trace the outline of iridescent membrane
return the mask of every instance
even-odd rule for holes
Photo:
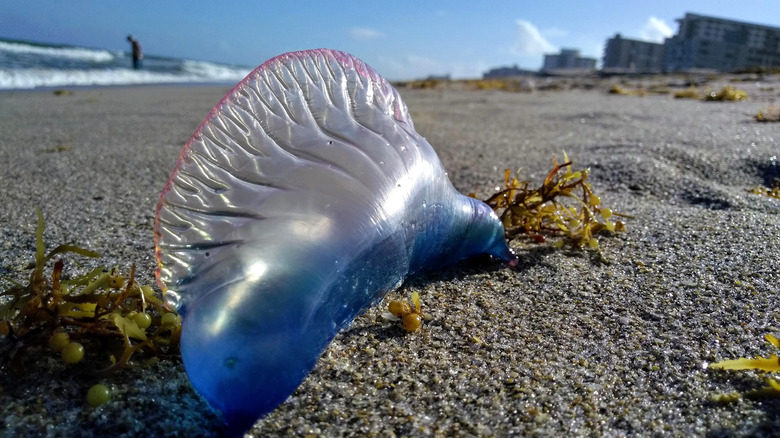
[[[459,194],[451,184],[432,146],[417,133],[397,90],[362,61],[339,51],[316,50],[283,54],[262,64],[220,101],[185,146],[158,203],[155,230],[158,277],[168,304],[183,314],[182,357],[192,385],[219,411],[234,430],[244,430],[285,400],[298,387],[336,334],[368,307],[376,303],[411,274],[480,254],[489,254],[512,265],[518,261],[505,243],[502,225],[488,205]]]

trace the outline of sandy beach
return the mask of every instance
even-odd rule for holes
[[[591,168],[590,184],[606,206],[630,216],[625,233],[599,237],[606,264],[590,251],[562,250],[520,239],[512,243],[521,260],[514,270],[486,260],[468,261],[409,280],[392,298],[404,298],[418,290],[428,319],[420,332],[409,334],[386,316],[386,306],[372,308],[335,339],[301,387],[283,404],[257,423],[250,436],[768,436],[780,434],[780,399],[742,399],[731,404],[711,401],[713,395],[757,389],[765,385],[759,373],[714,371],[707,365],[719,360],[779,353],[762,339],[768,332],[780,337],[780,200],[748,192],[780,177],[780,123],[758,124],[752,117],[780,96],[780,78],[774,76],[733,83],[751,96],[747,102],[705,102],[652,94],[642,97],[609,94],[607,82],[596,82],[588,87],[519,93],[449,89],[401,90],[418,131],[434,146],[456,188],[485,197],[503,182],[504,168],[521,169],[521,177],[540,183],[564,149],[578,168]],[[73,243],[102,253],[99,264],[127,269],[135,262],[137,279],[153,284],[154,256],[152,234],[156,202],[182,146],[229,86],[150,86],[80,89],[61,96],[49,90],[0,93],[0,277],[24,281],[35,249],[36,205],[45,213],[47,245]],[[0,436],[219,436],[220,421],[190,386],[180,362],[162,361],[119,372],[100,381],[114,388],[111,402],[93,409],[85,401],[86,390],[98,381],[86,365],[68,365],[44,350],[32,351],[22,375],[0,374]]]

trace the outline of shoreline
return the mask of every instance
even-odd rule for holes
[[[509,92],[562,91],[576,89],[590,89],[599,88],[607,91],[612,84],[622,84],[631,87],[641,86],[645,87],[664,84],[670,87],[670,91],[676,91],[692,86],[711,84],[742,83],[758,83],[765,80],[771,83],[776,82],[780,74],[772,71],[762,72],[723,73],[712,71],[700,71],[665,73],[604,73],[597,71],[592,74],[580,75],[545,75],[541,74],[485,78],[451,79],[412,79],[388,81],[398,90],[428,89],[470,91],[482,91],[501,88],[496,87],[496,83],[510,84]],[[42,86],[30,88],[16,88],[0,89],[0,93],[18,91],[43,92],[61,89],[86,90],[144,87],[182,87],[192,86],[215,87],[236,85],[238,81],[223,81],[213,80],[200,82],[193,81],[109,84]],[[541,84],[529,86],[525,85],[528,81]],[[513,83],[522,84],[522,87],[512,88]],[[493,82],[493,86],[488,85]]]

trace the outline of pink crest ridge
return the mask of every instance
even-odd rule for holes
[[[378,91],[384,96],[397,94],[391,85],[373,69],[361,60],[345,52],[329,49],[313,49],[302,51],[290,52],[279,55],[266,61],[251,72],[235,86],[216,104],[198,127],[182,149],[167,182],[158,199],[162,200],[171,189],[174,177],[178,171],[180,165],[190,150],[192,142],[200,136],[202,131],[230,101],[236,92],[254,81],[266,71],[275,69],[291,61],[303,61],[308,58],[314,58],[323,57],[327,62],[330,58],[343,66],[345,70],[351,70],[357,72],[361,77],[365,78],[369,89]],[[162,207],[162,202],[158,202],[155,214],[154,240],[157,265],[155,276],[159,287],[165,294],[167,287],[161,279],[162,259],[161,250],[159,244],[160,235],[157,230],[159,229],[159,213]],[[407,109],[398,96],[393,103],[393,118],[404,121],[413,127]]]

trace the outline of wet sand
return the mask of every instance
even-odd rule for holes
[[[282,406],[257,423],[252,436],[300,435],[459,436],[521,435],[564,436],[594,435],[757,436],[780,431],[780,402],[776,399],[745,400],[729,404],[710,402],[711,395],[758,388],[765,385],[757,373],[710,371],[706,365],[718,360],[776,353],[762,338],[766,333],[780,334],[778,291],[780,280],[780,201],[747,191],[779,177],[780,124],[757,124],[752,117],[780,94],[777,77],[737,84],[755,98],[747,102],[717,103],[673,99],[670,95],[622,96],[607,94],[608,84],[600,83],[590,89],[522,93],[453,90],[401,90],[418,130],[434,146],[457,189],[486,196],[503,181],[504,168],[521,169],[522,177],[540,182],[564,149],[579,168],[590,167],[592,187],[607,207],[632,216],[625,233],[599,238],[606,264],[589,251],[569,251],[521,240],[512,243],[521,259],[515,270],[484,260],[468,261],[409,281],[390,297],[399,298],[419,290],[428,319],[419,333],[407,334],[384,314],[384,308],[372,308],[334,341],[301,387]],[[36,205],[46,214],[48,244],[75,243],[102,253],[101,264],[127,269],[134,262],[140,282],[153,284],[154,259],[152,236],[155,203],[184,142],[230,86],[75,89],[72,95],[57,96],[50,91],[0,92],[0,243],[0,276],[23,280],[34,253]],[[23,376],[0,375],[0,436],[212,436],[221,433],[218,419],[192,390],[179,363],[160,362],[117,373],[102,382],[114,387],[113,401],[94,410],[85,403],[86,390],[97,381],[84,366],[69,366],[43,352],[31,355]]]

